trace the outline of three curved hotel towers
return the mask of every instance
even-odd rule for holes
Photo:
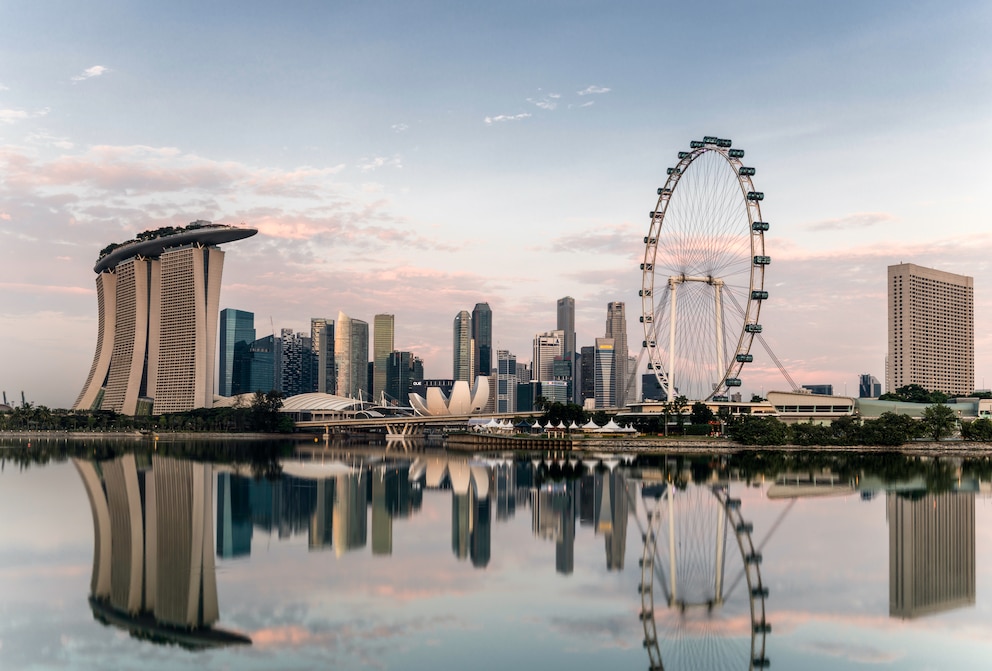
[[[256,229],[216,225],[197,220],[184,229],[167,229],[167,233],[114,247],[100,257],[95,266],[99,313],[98,340],[93,362],[85,384],[72,409],[101,409],[126,414],[178,412],[212,406],[220,292],[224,255],[217,245],[247,238],[257,233]]]

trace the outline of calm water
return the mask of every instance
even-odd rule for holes
[[[257,444],[160,444],[157,451],[140,442],[60,443],[0,441],[0,664],[0,668],[283,669],[307,668],[470,669],[750,669],[766,660],[776,669],[992,669],[992,518],[988,462],[928,461],[899,457],[803,456],[596,458],[560,462],[545,456],[451,455],[438,451],[407,452],[358,446],[323,452]]]

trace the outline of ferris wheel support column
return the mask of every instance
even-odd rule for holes
[[[717,530],[717,536],[715,546],[716,557],[715,558],[715,589],[714,593],[717,604],[723,603],[723,596],[722,592],[724,572],[724,557],[726,538],[725,528],[726,522],[726,511],[722,506],[718,509]]]
[[[723,382],[722,377],[726,370],[726,365],[724,360],[723,343],[723,321],[722,298],[722,291],[724,284],[723,280],[715,279],[712,282],[715,292],[715,318],[716,352],[716,384],[714,387],[714,393],[722,386]]]
[[[675,503],[674,490],[671,484],[669,484],[668,502],[669,526],[669,544],[670,578],[670,597],[671,601],[669,606],[672,606],[677,600],[677,567],[676,558],[675,535],[674,531],[675,525],[674,507]]]
[[[669,358],[667,386],[667,400],[670,404],[674,400],[673,389],[673,383],[675,363],[676,321],[676,297],[679,278],[669,277],[670,301],[670,321],[669,344]]]

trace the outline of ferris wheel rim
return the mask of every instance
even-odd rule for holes
[[[665,185],[658,189],[657,207],[651,213],[651,225],[644,239],[645,248],[644,259],[641,265],[642,275],[641,297],[644,338],[643,346],[648,352],[649,368],[663,388],[674,386],[670,381],[674,371],[668,370],[668,362],[664,361],[659,343],[665,335],[657,333],[656,326],[665,319],[658,319],[656,308],[656,277],[659,243],[665,230],[665,219],[673,197],[678,193],[678,185],[693,164],[705,156],[715,154],[722,158],[732,170],[741,193],[747,220],[749,259],[737,259],[750,264],[747,276],[747,288],[741,297],[744,305],[730,293],[734,306],[742,315],[740,333],[734,333],[729,343],[734,343],[732,352],[725,352],[730,356],[716,357],[721,363],[712,370],[719,373],[711,390],[690,400],[707,401],[730,388],[729,384],[734,381],[739,385],[739,376],[744,364],[753,358],[750,354],[755,334],[761,330],[759,319],[762,301],[767,297],[764,287],[765,266],[769,261],[765,254],[764,231],[768,228],[761,215],[760,204],[764,194],[755,190],[752,178],[755,170],[742,164],[743,151],[730,149],[731,141],[708,136],[704,141],[693,141],[688,152],[680,152],[678,162],[674,168],[669,168]],[[708,281],[713,284],[717,277],[690,277],[694,281]],[[675,282],[686,281],[684,277],[668,277],[669,288]],[[717,291],[717,312],[719,312],[720,291]],[[669,387],[669,400],[675,396]],[[718,353],[722,346],[717,344]]]

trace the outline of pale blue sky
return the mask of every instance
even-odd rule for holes
[[[533,334],[555,327],[555,299],[575,296],[579,345],[603,333],[607,301],[626,300],[631,343],[638,343],[641,240],[665,170],[691,139],[713,134],[732,138],[757,169],[755,184],[766,193],[770,299],[761,313],[767,339],[799,383],[830,383],[853,394],[859,372],[885,377],[885,266],[904,260],[974,276],[976,291],[976,385],[992,386],[992,303],[988,290],[992,241],[988,191],[992,145],[992,8],[985,2],[692,3],[507,2],[486,6],[451,2],[239,3],[11,2],[0,5],[0,317],[0,389],[52,406],[70,406],[88,371],[97,335],[93,265],[99,248],[144,229],[201,219],[257,226],[261,235],[228,247],[222,305],[254,311],[258,328],[306,328],[311,316],[335,316],[338,310],[368,321],[378,312],[396,313],[397,347],[423,355],[430,377],[451,375],[451,322],[458,311],[489,301],[498,345],[529,361]],[[745,393],[787,386],[761,351],[743,376]]]

